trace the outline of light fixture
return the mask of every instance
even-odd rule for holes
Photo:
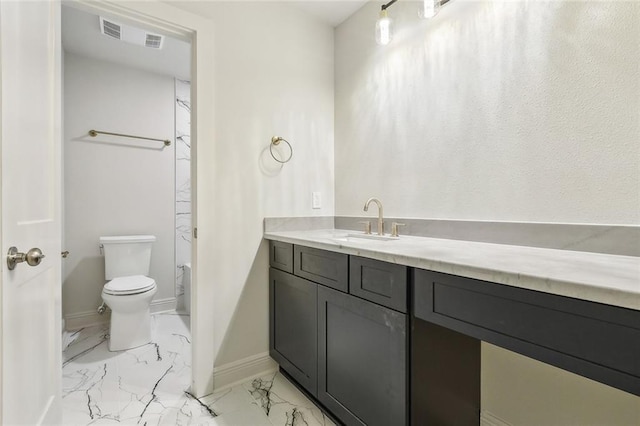
[[[387,9],[398,0],[392,0],[387,3],[382,5],[379,18],[376,22],[375,29],[376,30],[375,35],[376,42],[381,45],[385,45],[389,44],[393,37],[393,20],[388,16]],[[423,0],[422,5],[418,13],[420,17],[426,19],[433,18],[439,11],[442,6],[451,0]]]
[[[423,4],[419,11],[419,16],[424,19],[429,19],[435,16],[438,12],[440,8],[441,4],[441,0],[423,0]]]
[[[382,5],[379,18],[376,22],[375,29],[376,42],[381,45],[387,45],[392,40],[393,36],[393,21],[388,17],[387,8],[398,0],[391,0],[390,2]]]

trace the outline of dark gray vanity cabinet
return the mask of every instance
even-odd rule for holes
[[[408,267],[324,250],[272,241],[270,247],[270,354],[299,386],[306,390],[340,422],[346,425],[401,426],[408,424],[408,322],[407,307]]]
[[[412,350],[412,425],[433,424],[478,425],[480,408],[480,344],[484,341],[614,387],[635,395],[640,395],[640,311],[469,278],[415,269],[413,287]]]
[[[640,396],[640,312],[613,306],[463,277],[415,269],[414,302],[415,317],[504,348]]]
[[[318,286],[318,400],[347,425],[374,426],[405,425],[407,420],[407,315],[365,300],[324,287]]]
[[[270,354],[300,387],[307,390],[325,410],[335,416],[338,422],[350,426],[414,426],[433,425],[478,426],[480,421],[481,341],[493,344],[636,395],[640,395],[640,311],[469,278],[413,268],[362,257],[279,242],[270,242]]]
[[[315,397],[317,386],[317,284],[273,268],[270,268],[270,355],[302,386]]]

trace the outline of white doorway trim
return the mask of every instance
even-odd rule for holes
[[[191,42],[191,112],[191,182],[192,226],[204,229],[214,229],[214,216],[211,210],[214,178],[212,167],[205,166],[213,163],[213,155],[214,127],[211,120],[214,116],[213,79],[214,68],[213,63],[214,35],[213,24],[210,20],[157,1],[134,2],[70,0],[64,4],[92,13],[105,14],[122,20],[154,27],[167,34],[180,39]],[[192,245],[192,281],[191,304],[192,362],[191,392],[199,397],[213,392],[214,339],[213,286],[213,261],[198,258],[212,252],[213,241],[194,238]]]

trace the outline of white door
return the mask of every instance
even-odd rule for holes
[[[1,140],[0,153],[2,160],[1,184],[2,198],[1,210],[2,268],[2,339],[1,364],[2,368],[1,421],[3,425],[26,424],[31,425],[61,423],[61,273],[60,170],[61,74],[60,5],[57,1],[2,1],[0,5],[1,110]],[[6,255],[11,245],[24,253],[33,248],[40,248],[46,256],[37,267],[20,262],[12,271],[7,267]]]

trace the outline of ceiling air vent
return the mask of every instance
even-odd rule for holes
[[[101,33],[111,38],[123,41],[128,43],[153,49],[160,49],[162,48],[165,36],[149,33],[142,29],[127,25],[120,24],[104,18],[100,16],[100,25]]]
[[[146,33],[145,46],[146,47],[150,48],[159,49],[162,47],[163,37],[164,36]]]
[[[108,21],[101,17],[100,20],[101,33],[115,39],[120,40],[122,35],[121,30],[121,25],[115,23],[110,21]]]

